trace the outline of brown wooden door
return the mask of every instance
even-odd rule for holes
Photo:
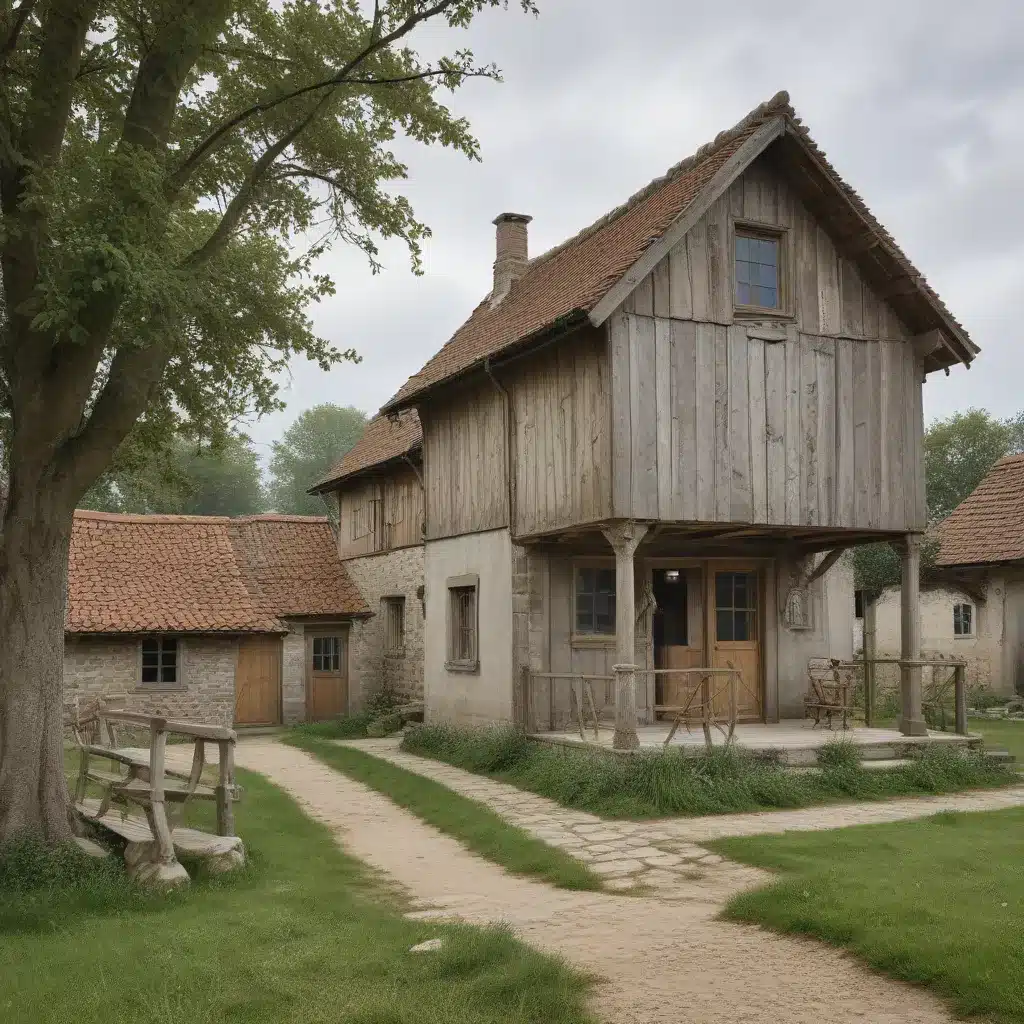
[[[711,639],[711,667],[723,668],[731,666],[742,671],[742,680],[738,694],[738,719],[743,720],[760,720],[762,716],[759,602],[760,575],[755,564],[738,562],[711,562],[708,574],[708,632]],[[717,677],[713,682],[713,691],[721,691],[715,699],[715,713],[724,717],[728,713],[729,700],[724,677]]]
[[[239,643],[235,682],[235,723],[239,725],[275,725],[281,722],[281,667],[282,645],[280,637],[245,637]]]
[[[311,721],[324,721],[346,714],[348,710],[347,649],[347,630],[336,628],[306,632],[307,686],[307,700],[308,716]]]
[[[703,617],[700,613],[703,603],[701,570],[695,567],[681,568],[654,568],[652,581],[657,610],[653,621],[655,667],[661,669],[681,669],[704,666],[705,661]],[[700,684],[699,676],[687,675],[663,675],[656,678],[656,704],[672,707],[684,706],[694,688]]]

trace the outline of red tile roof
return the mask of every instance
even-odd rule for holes
[[[312,491],[324,490],[346,478],[373,466],[416,452],[422,447],[422,431],[417,411],[408,408],[394,417],[380,415],[370,420],[359,440],[331,469],[326,476],[312,487]]]
[[[934,315],[959,339],[969,360],[978,349],[855,192],[843,182],[810,137],[790,105],[788,93],[782,91],[737,123],[583,231],[533,260],[502,301],[492,307],[489,296],[481,302],[455,334],[382,408],[386,412],[411,405],[422,392],[529,338],[586,315],[642,255],[682,215],[727,160],[765,123],[775,118],[784,117],[821,174],[831,182],[831,188],[852,205],[879,240],[880,248],[900,271],[909,276]]]
[[[361,614],[368,608],[338,559],[331,528],[325,518],[271,515],[236,518],[212,516],[140,516],[77,511],[74,519],[69,563],[66,631],[74,633],[203,632],[284,632],[283,616]]]
[[[942,522],[939,528],[940,548],[935,564],[945,566],[1008,562],[1024,560],[1024,455],[1012,455],[997,461],[975,490]]]

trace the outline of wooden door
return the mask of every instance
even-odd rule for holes
[[[652,582],[657,607],[653,623],[653,635],[655,667],[661,669],[682,669],[703,666],[705,657],[703,617],[701,613],[703,583],[701,569],[694,567],[654,568]],[[663,675],[656,678],[655,704],[678,708],[685,704],[694,686],[699,685],[699,678],[692,675]]]
[[[308,718],[312,721],[324,721],[346,714],[348,710],[347,647],[347,630],[339,627],[330,629],[306,631],[307,697]]]
[[[235,681],[235,705],[234,720],[237,725],[275,725],[281,723],[281,671],[282,643],[279,637],[255,636],[243,638],[239,643]]]
[[[742,671],[742,680],[738,695],[738,716],[740,720],[758,720],[762,718],[761,656],[760,619],[759,615],[760,575],[756,566],[748,562],[711,562],[708,573],[708,634],[711,639],[711,666],[719,668],[731,666]],[[715,699],[715,714],[726,715],[728,711],[728,692],[723,688],[724,679],[720,677],[713,682],[713,690],[723,690]]]

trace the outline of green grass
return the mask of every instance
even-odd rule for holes
[[[1000,1024],[1024,1021],[1024,872],[1024,809],[969,814],[945,812],[917,821],[808,833],[719,840],[708,845],[729,858],[781,872],[781,879],[766,888],[734,897],[725,913],[730,919],[763,925],[778,931],[811,935],[854,952],[872,966],[902,980],[926,985],[949,1000],[957,1015],[981,1015]]]
[[[287,796],[256,774],[238,772],[246,794],[237,809],[237,826],[250,852],[250,868],[220,879],[199,879],[186,891],[161,896],[136,890],[115,865],[83,865],[71,856],[52,863],[26,853],[0,871],[0,1018],[7,1024],[73,1021],[77,1024],[126,1024],[162,1020],[256,1024],[424,1024],[526,1024],[539,1021],[580,1024],[590,1020],[583,1005],[589,981],[556,959],[529,950],[505,931],[404,920],[402,902],[377,876],[338,848],[327,828],[305,817]],[[441,953],[409,954],[411,945],[436,935],[445,939]]]
[[[286,741],[308,752],[338,771],[373,788],[426,822],[463,843],[470,849],[514,874],[537,878],[561,888],[576,890],[600,890],[602,881],[581,862],[510,824],[483,804],[458,794],[441,784],[355,749],[338,745],[297,730]]]
[[[935,794],[977,787],[1005,785],[1017,778],[1004,768],[986,763],[976,755],[938,747],[928,748],[912,765],[886,770],[863,770],[852,744],[830,743],[819,756],[821,773],[791,773],[774,763],[736,749],[719,748],[698,756],[684,756],[678,748],[646,751],[627,757],[534,741],[511,727],[472,729],[441,724],[418,727],[404,734],[402,749],[502,780],[565,805],[607,817],[637,819],[675,815],[698,815],[777,808],[787,808],[842,801],[880,799],[900,795]]]
[[[988,720],[972,718],[968,722],[969,732],[982,734],[986,749],[1005,749],[1015,756],[1018,770],[1024,770],[1024,721],[1008,720]]]

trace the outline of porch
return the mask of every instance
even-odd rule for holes
[[[527,554],[524,566],[516,569],[517,581],[529,580],[529,593],[519,590],[527,628],[518,628],[519,717],[529,732],[578,741],[576,726],[582,716],[615,720],[610,743],[618,751],[663,742],[674,712],[687,711],[690,720],[703,706],[714,719],[748,727],[795,719],[803,714],[810,660],[831,659],[848,662],[853,655],[853,581],[849,573],[829,573],[849,547],[881,540],[901,541],[904,550],[903,645],[900,662],[901,711],[898,735],[928,738],[923,714],[918,597],[919,535],[865,533],[836,529],[800,529],[753,525],[643,523],[629,520],[594,524],[540,537],[519,539]],[[672,741],[686,744],[686,729]],[[808,746],[801,734],[792,745]],[[692,742],[706,743],[702,730]]]
[[[774,723],[738,723],[731,744],[747,752],[771,758],[789,766],[810,766],[816,764],[818,751],[827,743],[841,739],[856,746],[862,761],[889,762],[906,758],[928,746],[979,747],[983,741],[979,735],[960,735],[950,732],[930,731],[924,736],[905,737],[897,728],[853,726],[844,730],[812,727],[811,721],[789,719]],[[614,729],[610,723],[600,727],[596,735],[593,729],[587,729],[583,740],[576,729],[533,733],[533,739],[554,744],[613,751]],[[698,728],[679,728],[668,745],[682,750],[684,754],[701,754],[707,749],[703,731]],[[670,727],[667,722],[637,726],[638,750],[662,749]],[[713,746],[724,746],[727,736],[714,728],[711,733]]]

